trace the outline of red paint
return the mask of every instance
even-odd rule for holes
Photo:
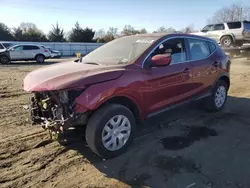
[[[170,64],[171,62],[171,56],[164,54],[159,54],[152,57],[152,64],[158,66],[166,66]]]
[[[205,59],[197,61],[187,61],[189,62],[165,66],[149,68],[142,68],[143,62],[151,50],[162,41],[169,37],[176,37],[191,36],[193,35],[176,34],[178,35],[159,35],[155,43],[150,46],[144,53],[133,62],[124,65],[110,66],[92,65],[72,62],[56,64],[34,71],[27,75],[24,81],[24,90],[30,91],[67,90],[74,88],[86,88],[82,94],[75,99],[76,105],[75,111],[81,113],[96,110],[102,104],[112,98],[119,96],[128,98],[137,106],[141,119],[152,113],[174,104],[181,102],[209,91],[216,80],[221,74],[229,72],[228,59],[219,49],[212,55]],[[159,56],[153,60],[159,65],[167,64],[169,60],[167,57]],[[212,64],[216,61],[219,61],[221,65],[216,67]],[[196,38],[204,38],[199,36],[193,36]],[[204,39],[212,41],[210,39]],[[164,57],[165,61],[163,62]]]

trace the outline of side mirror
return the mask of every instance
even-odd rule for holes
[[[171,56],[168,54],[160,54],[153,56],[151,60],[152,61],[152,65],[157,67],[162,66],[166,66],[170,64],[171,62]]]

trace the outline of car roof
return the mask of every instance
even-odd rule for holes
[[[167,37],[177,37],[190,38],[188,37],[193,38],[201,39],[205,40],[214,41],[213,39],[206,37],[192,34],[176,33],[150,33],[148,34],[138,34],[135,36],[147,37],[156,37],[154,38],[159,39]],[[136,35],[132,35],[134,36]]]
[[[21,46],[35,46],[42,47],[44,45],[31,44],[15,44],[17,45],[13,45],[12,47]]]

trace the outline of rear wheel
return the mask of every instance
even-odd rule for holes
[[[111,158],[119,155],[124,152],[131,142],[136,127],[134,115],[132,113],[129,109],[122,105],[116,104],[110,104],[100,108],[91,117],[88,123],[86,130],[86,140],[89,146],[92,150],[94,152],[98,155],[105,158]]]
[[[220,41],[220,42],[223,47],[229,47],[233,45],[233,40],[231,36],[223,36]]]
[[[46,58],[42,55],[37,55],[36,58],[36,62],[39,63],[43,63],[45,59]]]
[[[211,111],[215,112],[220,110],[224,107],[227,97],[228,88],[228,84],[224,81],[223,80],[219,80],[216,84],[212,92],[212,95],[210,97],[206,98],[204,102],[205,102],[205,108]]]
[[[0,63],[3,64],[9,64],[10,62],[9,58],[8,57],[4,55],[5,56],[0,56]]]

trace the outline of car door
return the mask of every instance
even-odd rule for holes
[[[189,57],[190,62],[192,71],[192,82],[195,87],[196,85],[196,88],[194,88],[194,92],[196,96],[202,96],[208,94],[211,88],[212,84],[216,78],[217,76],[217,67],[216,63],[220,63],[213,60],[213,53],[215,52],[216,46],[211,41],[207,41],[203,39],[187,38],[187,45],[190,56]],[[209,43],[215,47],[213,48],[209,48]]]
[[[10,56],[11,60],[19,60],[23,59],[23,46],[19,45],[21,46],[16,46],[12,48],[11,48],[10,52]]]
[[[217,24],[213,25],[213,26],[212,30],[208,31],[207,33],[207,37],[208,37],[215,40],[217,42],[221,41],[220,40],[220,36],[221,37],[225,29],[225,28],[224,24]]]
[[[35,56],[37,52],[36,51],[40,49],[36,46],[29,45],[25,45],[24,48],[24,55],[26,59],[34,59]]]
[[[189,98],[192,94],[192,90],[191,76],[192,78],[191,66],[187,59],[186,49],[184,41],[184,38],[173,38],[168,40],[161,44],[151,53],[146,61],[145,61],[143,70],[144,80],[143,86],[139,92],[143,93],[143,97],[145,101],[145,109],[148,109],[147,114],[154,113],[165,108],[172,104],[175,104]],[[169,54],[171,57],[171,62],[168,66],[156,67],[151,67],[151,57],[160,53]]]

